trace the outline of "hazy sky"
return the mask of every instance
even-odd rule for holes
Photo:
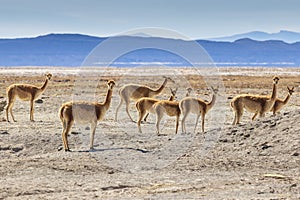
[[[78,33],[99,36],[104,36],[111,35],[137,28],[146,27],[157,27],[175,30],[190,38],[196,39],[230,35],[238,33],[242,33],[255,30],[269,32],[277,32],[280,30],[287,30],[300,32],[300,0],[0,0],[0,38],[30,37],[52,33]]]

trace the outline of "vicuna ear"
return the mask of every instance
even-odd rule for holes
[[[48,77],[46,78],[50,80],[52,78],[52,74],[50,73],[46,73],[44,76]]]
[[[110,84],[115,85],[116,83],[112,80],[107,80],[107,84],[110,85]]]
[[[164,78],[174,83],[176,82],[171,78],[166,76],[165,76],[162,77]]]
[[[210,87],[211,89],[214,93],[218,92],[219,88],[218,87],[214,88],[213,86]]]
[[[293,91],[294,90],[294,86],[291,88],[287,86],[287,88],[289,91]]]
[[[171,87],[170,90],[172,94],[177,92],[178,88],[174,89],[174,91]]]

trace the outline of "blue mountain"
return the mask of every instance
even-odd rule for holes
[[[122,36],[117,38],[114,42],[125,41],[129,44],[139,43],[142,44],[164,44],[165,46],[176,47],[179,51],[183,47],[196,42],[202,46],[216,64],[220,66],[226,65],[235,66],[263,66],[290,66],[288,67],[300,66],[300,42],[293,43],[291,44],[276,40],[258,41],[246,38],[237,40],[233,42],[223,42],[203,40],[191,41],[187,41],[175,39],[146,37],[134,36]],[[85,59],[95,48],[98,44],[105,44],[104,41],[111,38],[106,38],[75,34],[51,34],[32,38],[4,39],[0,39],[0,66],[80,66]],[[130,66],[139,65],[142,63],[161,63],[165,65],[178,66],[189,65],[189,62],[180,56],[162,49],[148,48],[136,50],[116,58],[115,63],[116,66]],[[100,62],[102,57],[109,56],[108,53],[117,49],[111,49],[108,45],[107,51],[103,51],[99,57],[100,61],[96,61],[93,63]],[[199,55],[192,55],[196,58]],[[200,54],[198,60],[201,61]],[[188,54],[189,49],[186,50]]]
[[[216,41],[225,41],[232,42],[240,39],[247,38],[254,40],[260,41],[273,40],[279,40],[283,41],[287,43],[291,43],[300,42],[300,33],[291,31],[281,30],[280,32],[274,33],[269,33],[258,31],[254,31],[246,33],[238,34],[230,36],[214,38],[207,39],[209,40]]]
[[[92,49],[106,38],[95,37],[77,34],[48,34],[50,35],[41,36],[34,38],[6,39],[0,39],[0,65],[3,66],[78,66]]]

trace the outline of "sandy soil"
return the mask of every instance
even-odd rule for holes
[[[299,68],[290,69],[272,68],[221,68],[217,70],[197,70],[185,68],[135,71],[128,69],[87,69],[34,67],[36,68],[1,68],[0,79],[0,177],[0,199],[300,199],[300,129]],[[175,118],[165,116],[161,128],[161,135],[155,135],[155,115],[150,115],[147,123],[142,124],[143,133],[139,133],[135,123],[130,122],[122,105],[118,121],[114,121],[115,109],[119,101],[117,90],[126,83],[138,83],[157,88],[163,81],[162,74],[172,77],[177,83],[168,83],[166,87],[179,88],[177,101],[184,97],[187,87],[191,86],[194,90],[192,95],[209,101],[211,92],[207,89],[208,85],[218,86],[220,90],[217,103],[207,115],[204,133],[200,132],[201,128],[199,123],[196,134],[192,132],[196,115],[190,115],[187,124],[188,133],[184,134],[180,131],[175,136]],[[105,80],[113,79],[118,83],[113,94],[111,107],[106,114],[105,120],[98,123],[95,139],[95,151],[88,152],[89,135],[90,131],[88,125],[75,125],[69,137],[71,152],[62,151],[61,131],[62,127],[57,113],[61,104],[66,101],[83,99],[103,101],[106,91]],[[281,113],[273,116],[269,112],[266,117],[251,121],[252,114],[245,112],[241,125],[232,126],[233,113],[229,105],[230,100],[236,95],[242,93],[270,94],[272,89],[272,78],[275,74],[281,78],[278,88],[278,96],[283,99],[287,93],[286,86],[295,86],[295,92],[287,106],[282,109]],[[40,96],[41,102],[35,104],[35,122],[29,122],[29,102],[16,101],[14,112],[17,122],[9,123],[5,121],[5,114],[2,110],[6,100],[5,88],[13,83],[27,83],[42,85],[44,72],[51,72],[53,77],[44,94]],[[158,98],[165,99],[171,94],[166,88]],[[133,101],[129,110],[133,117],[137,117]]]

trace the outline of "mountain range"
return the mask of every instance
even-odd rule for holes
[[[277,40],[257,41],[252,39],[246,38],[236,40],[232,42],[224,41],[215,41],[203,40],[189,41],[167,38],[159,38],[135,36],[123,36],[113,42],[126,41],[130,44],[138,43],[143,44],[163,44],[166,46],[175,46],[180,50],[180,48],[196,42],[201,45],[217,66],[274,66],[291,67],[300,66],[300,42],[288,43]],[[50,34],[33,38],[0,39],[0,66],[80,66],[88,55],[95,50],[96,46],[111,38],[112,37],[99,37],[76,34]],[[161,49],[157,49],[153,48],[138,49],[116,58],[113,65],[118,66],[135,66],[144,63],[159,63],[164,65],[177,66],[185,66],[190,64],[185,59],[171,52],[165,51]],[[99,56],[100,61],[96,61],[101,63],[101,57],[108,52],[115,50],[107,48],[107,52],[103,51]],[[189,54],[189,48],[185,53]]]
[[[208,40],[217,41],[225,41],[232,42],[240,39],[247,38],[254,40],[260,41],[273,40],[279,40],[283,41],[287,43],[292,43],[299,42],[300,40],[300,33],[291,31],[281,30],[280,32],[274,33],[269,33],[258,31],[254,31],[246,33],[232,35],[232,36],[221,37],[213,38],[208,39]]]

